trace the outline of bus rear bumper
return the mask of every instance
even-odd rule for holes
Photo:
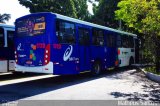
[[[53,62],[49,62],[47,65],[43,66],[36,66],[38,67],[34,66],[36,67],[31,67],[23,66],[16,64],[15,67],[15,71],[18,72],[24,72],[22,73],[29,72],[36,73],[40,73],[53,74]]]

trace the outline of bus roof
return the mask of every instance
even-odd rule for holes
[[[33,15],[40,14],[51,14],[55,15],[58,19],[60,19],[73,22],[86,25],[98,28],[111,31],[118,33],[119,33],[132,36],[137,37],[137,35],[135,34],[130,33],[115,29],[103,26],[96,24],[95,24],[88,22],[77,19],[62,15],[56,13],[48,12],[40,12],[38,13],[34,13],[21,17],[17,19],[16,20],[29,16],[33,14]]]
[[[130,33],[122,31],[115,29],[103,26],[95,24],[88,22],[77,19],[68,17],[66,16],[55,13],[51,13],[56,15],[58,19],[63,19],[64,20],[73,22],[86,25],[91,26],[102,29],[111,31],[119,33],[128,35],[133,36],[137,37],[136,36],[138,35]]]
[[[9,28],[15,28],[15,26],[11,25],[3,24],[5,23],[0,23],[0,27]]]

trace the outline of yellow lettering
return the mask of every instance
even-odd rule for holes
[[[41,23],[36,23],[34,27],[34,30],[41,30],[45,29],[45,22]]]

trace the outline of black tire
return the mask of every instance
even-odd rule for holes
[[[12,74],[15,75],[23,75],[23,73],[21,72],[12,71]]]
[[[117,66],[115,66],[114,70],[117,71],[119,70],[119,67]]]
[[[92,75],[96,76],[100,74],[101,72],[101,66],[100,62],[95,62],[92,67],[92,72],[91,70],[92,74]]]
[[[134,60],[133,57],[131,57],[129,63],[129,67],[133,68],[132,67],[132,64],[134,64]]]

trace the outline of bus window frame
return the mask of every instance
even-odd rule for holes
[[[88,28],[82,27],[78,27],[78,44],[82,46],[89,46],[90,44],[90,37],[91,39],[90,34],[90,29]],[[85,31],[89,32],[88,33],[87,38],[87,43],[86,41],[83,43],[80,42],[80,35],[79,31],[82,30],[83,30],[83,33],[84,34],[84,30]],[[84,39],[82,40],[86,39],[84,37],[86,35],[84,35],[83,36]]]
[[[1,29],[3,34],[2,33],[2,38],[3,40],[1,45],[0,43],[0,47],[5,47],[5,29],[2,27],[0,27],[0,31]],[[0,40],[0,42],[1,42],[1,41]]]
[[[75,45],[76,43],[76,24],[70,21],[68,21],[60,19],[56,19],[55,24],[56,22],[55,26],[56,38],[58,43],[61,44],[68,44]],[[60,32],[60,28],[56,28],[58,27],[57,24],[61,25],[58,23],[61,22],[65,22],[71,24],[75,25],[74,26],[74,31],[73,29],[74,33],[73,35],[74,39],[74,43],[68,43],[60,42],[58,37]],[[59,25],[59,27],[60,27],[60,26]],[[57,31],[57,29],[58,29],[58,30]]]
[[[135,47],[134,38],[133,36],[128,36],[129,43],[128,44],[129,48],[134,48]]]
[[[7,36],[7,47],[14,47],[14,39],[15,31],[13,30],[6,30]],[[13,33],[13,37],[12,38],[10,42],[9,40],[9,33],[7,32],[12,32]],[[9,44],[12,40],[13,42],[13,44],[9,45]]]
[[[106,38],[105,39],[106,39],[106,45],[107,47],[111,47],[112,48],[118,47],[116,46],[117,39],[116,39],[116,34],[113,33],[113,32],[110,32],[105,34]],[[112,42],[111,42],[111,38],[112,38]],[[108,40],[109,40],[109,43],[108,43]],[[108,39],[109,37],[110,39]],[[111,38],[110,37],[111,37]]]
[[[122,46],[122,39],[120,34],[118,33],[117,32],[116,41],[116,47],[121,48]],[[120,43],[120,44],[119,45],[119,43]]]
[[[121,43],[122,41],[121,46],[123,48],[128,48],[128,44],[127,37],[128,35],[123,34],[119,35],[121,36]]]
[[[105,40],[104,39],[105,39],[105,30],[99,28],[94,27],[91,29],[92,30],[92,43],[91,43],[93,46],[105,46]],[[95,38],[94,37],[96,37],[96,39],[99,37],[96,37],[97,35],[94,35],[94,29],[95,31],[102,31],[102,34],[103,34],[102,37],[103,38],[103,44],[101,45],[100,42],[98,42],[99,44],[95,44],[95,42],[94,41],[96,41],[94,40]],[[100,36],[98,35],[98,36]],[[97,42],[96,42],[97,43]]]

